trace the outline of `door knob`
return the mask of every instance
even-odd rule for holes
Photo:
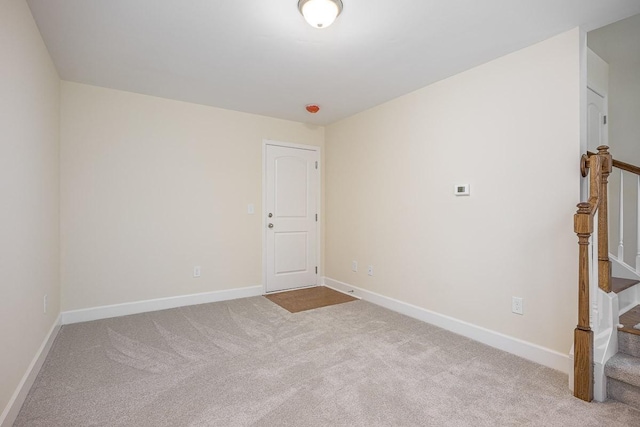
[[[273,215],[274,214],[270,213],[268,215],[269,218],[273,217]]]
[[[274,224],[273,223],[269,223],[268,226],[268,228],[273,228],[274,226]]]

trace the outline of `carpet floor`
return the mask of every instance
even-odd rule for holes
[[[567,387],[566,375],[360,300],[292,314],[262,296],[63,326],[14,425],[29,426],[377,426],[640,426],[640,412],[617,402],[587,403],[573,398]]]

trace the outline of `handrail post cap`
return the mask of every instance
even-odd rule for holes
[[[577,205],[578,209],[578,213],[590,213],[591,209],[591,207],[590,203],[586,202],[582,202]]]
[[[588,174],[589,168],[590,168],[589,163],[589,157],[586,153],[581,156],[580,164],[581,176],[585,178]]]

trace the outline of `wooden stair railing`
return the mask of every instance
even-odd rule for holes
[[[618,221],[619,227],[619,242],[617,250],[617,260],[626,265],[635,269],[636,274],[640,275],[640,167],[613,159],[613,167],[619,169],[619,176],[620,182],[619,191],[619,203],[618,207],[619,217]],[[624,244],[625,238],[624,226],[625,220],[625,174],[630,176],[637,181],[637,192],[636,221],[636,246],[635,265],[630,265],[625,262],[625,248]]]
[[[619,243],[617,249],[617,260],[628,267],[635,270],[636,274],[640,275],[640,167],[614,159],[612,159],[612,169],[618,169],[619,177],[618,223],[619,239]],[[625,175],[627,175],[627,179],[631,177],[637,182],[637,204],[635,213],[636,219],[636,244],[635,265],[631,265],[625,261],[625,247],[624,243],[625,239],[625,182],[626,182]],[[585,172],[585,167],[589,166],[583,159],[583,177]],[[589,158],[596,155],[595,153],[588,151],[587,155]]]
[[[611,265],[608,256],[608,228],[607,191],[608,177],[612,169],[612,159],[607,146],[600,146],[597,153],[590,156],[583,154],[581,162],[581,169],[583,177],[590,173],[589,201],[578,204],[578,210],[574,217],[574,230],[578,237],[579,251],[579,269],[578,288],[579,292],[578,307],[578,324],[574,332],[574,396],[586,401],[592,401],[594,379],[593,366],[594,362],[593,353],[593,332],[590,328],[589,243],[594,227],[594,215],[598,212],[598,286],[605,292],[611,292]]]

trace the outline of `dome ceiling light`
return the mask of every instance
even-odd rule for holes
[[[340,14],[343,8],[343,4],[341,0],[299,0],[298,5],[300,12],[308,23],[315,28],[325,28],[331,25]]]

